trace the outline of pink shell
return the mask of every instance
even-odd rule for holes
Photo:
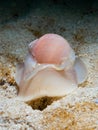
[[[45,34],[45,35],[41,37],[41,38],[37,40],[33,47],[31,47],[31,52],[33,56],[38,62],[39,63],[43,63],[56,64],[60,64],[63,60],[63,58],[68,57],[70,53],[70,47],[67,41],[62,37],[56,34]]]

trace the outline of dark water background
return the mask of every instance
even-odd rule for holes
[[[42,10],[47,10],[47,8],[57,8],[57,10],[60,10],[60,8],[68,8],[70,10],[75,9],[73,10],[79,11],[83,11],[83,13],[94,13],[92,12],[97,11],[98,7],[98,0],[1,0],[0,3],[0,23],[2,23],[6,22],[10,20],[16,20],[21,17],[24,16],[29,15],[27,14],[37,9],[38,8],[40,8]]]

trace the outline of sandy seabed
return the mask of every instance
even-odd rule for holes
[[[56,4],[49,9],[50,5],[47,4],[47,7],[42,5],[42,9],[38,8],[33,9],[28,15],[20,17],[16,16],[14,18],[10,16],[12,14],[8,14],[6,17],[7,21],[0,25],[0,130],[98,130],[98,16],[98,12],[88,13],[79,12],[74,10],[70,10],[62,5]],[[17,63],[23,61],[24,58],[27,52],[28,44],[33,40],[39,37],[46,33],[56,33],[61,35],[68,40],[72,47],[75,51],[78,56],[84,61],[87,67],[88,71],[88,77],[86,81],[78,87],[75,91],[64,97],[59,100],[55,101],[50,105],[41,111],[38,109],[35,110],[29,105],[24,102],[17,100],[18,86],[17,86],[14,78],[15,74],[15,68]],[[43,10],[44,6],[46,11]],[[3,21],[5,20],[3,17]]]

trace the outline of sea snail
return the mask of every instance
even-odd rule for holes
[[[18,65],[16,71],[16,78],[15,76],[16,82],[19,86],[19,90],[18,97],[24,100],[25,101],[29,101],[42,97],[46,96],[50,97],[57,96],[59,97],[64,96],[70,93],[75,90],[78,86],[78,84],[82,83],[86,80],[87,76],[87,70],[84,63],[76,56],[74,51],[71,47],[67,40],[65,40],[62,36],[55,34],[46,34],[44,35],[38,39],[37,39],[30,43],[28,49],[28,53],[23,63],[19,64]]]

